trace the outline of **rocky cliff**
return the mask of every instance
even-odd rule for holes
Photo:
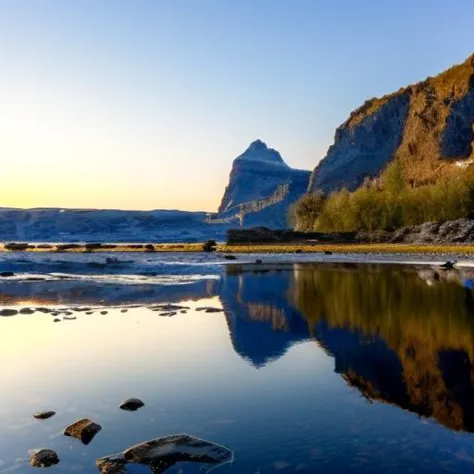
[[[326,192],[345,186],[352,190],[358,187],[366,177],[376,177],[393,158],[399,159],[407,181],[416,185],[432,181],[454,166],[463,167],[473,163],[474,85],[474,54],[462,64],[453,67],[437,76],[407,87],[387,96],[368,100],[347,119],[336,131],[334,143],[312,173],[309,185],[309,191],[320,189]]]
[[[286,226],[286,212],[289,205],[295,201],[306,191],[310,175],[309,171],[293,169],[287,165],[278,151],[270,148],[260,140],[256,140],[248,147],[246,151],[234,160],[229,178],[229,182],[225,190],[217,215],[213,220],[228,221],[235,220],[235,216],[242,212],[244,216],[244,225]]]

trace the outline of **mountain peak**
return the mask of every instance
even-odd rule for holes
[[[244,153],[237,157],[236,160],[241,161],[249,161],[256,162],[279,165],[288,166],[283,159],[278,151],[268,147],[262,140],[258,139],[251,143]]]
[[[267,150],[268,148],[266,144],[266,143],[259,139],[257,139],[251,143],[247,149],[247,151],[249,150],[253,150],[257,149],[262,150]]]

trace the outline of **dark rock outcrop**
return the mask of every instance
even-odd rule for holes
[[[474,242],[474,220],[466,219],[461,219],[457,220],[442,223],[429,222],[416,226],[408,227],[404,227],[390,234],[387,240],[396,243],[415,243],[419,244],[426,243],[438,244],[461,243]]]

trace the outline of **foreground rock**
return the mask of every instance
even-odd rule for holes
[[[96,462],[97,467],[102,474],[126,474],[126,462],[123,458],[121,454],[118,455],[116,455],[98,459]]]
[[[233,457],[233,453],[226,448],[217,444],[187,435],[173,435],[145,442],[131,447],[122,453],[109,456],[98,459],[96,463],[98,468],[102,474],[122,474],[127,472],[126,467],[127,463],[149,466],[153,473],[159,474],[163,473],[173,466],[181,462],[187,462],[209,464],[214,467],[232,461]]]
[[[30,462],[31,466],[41,468],[46,468],[55,465],[59,463],[59,459],[57,454],[55,451],[48,449],[42,449],[30,455]]]
[[[126,411],[135,411],[144,406],[144,402],[137,398],[131,398],[127,400],[126,400],[120,404],[119,408]]]
[[[73,437],[79,439],[83,444],[88,445],[99,431],[101,430],[101,426],[98,424],[88,419],[82,419],[65,428],[64,433],[67,436]]]
[[[41,412],[38,412],[34,414],[33,415],[34,418],[40,420],[45,420],[50,418],[56,414],[54,411],[45,411]]]

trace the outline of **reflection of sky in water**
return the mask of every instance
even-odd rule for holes
[[[17,472],[28,472],[28,449],[50,447],[58,451],[62,462],[47,472],[96,473],[95,459],[124,449],[138,442],[175,433],[189,433],[227,446],[235,452],[235,462],[213,472],[260,473],[365,472],[440,472],[474,472],[474,454],[473,435],[458,433],[390,404],[377,402],[369,403],[335,371],[335,360],[330,354],[339,333],[317,329],[327,345],[323,350],[315,340],[288,334],[287,350],[261,364],[251,363],[264,348],[273,348],[272,342],[280,344],[281,328],[273,332],[265,321],[265,305],[285,310],[288,317],[293,308],[282,304],[290,297],[282,285],[288,282],[288,273],[226,278],[220,296],[186,304],[193,307],[225,304],[234,316],[191,311],[168,319],[144,308],[131,309],[126,314],[110,308],[107,315],[79,313],[76,320],[52,324],[52,315],[39,313],[0,319],[0,361],[2,372],[0,399],[0,471],[17,465]],[[102,425],[103,429],[88,447],[60,434],[64,426],[83,417],[89,417]],[[146,407],[134,413],[122,412],[117,407],[121,401],[134,396],[144,399]],[[251,306],[255,320],[247,323],[234,319],[251,299],[262,304]],[[54,409],[58,415],[45,422],[32,421],[31,414],[42,409]],[[302,297],[308,292],[307,276],[300,274],[296,295]],[[352,281],[343,277],[333,287],[345,292]],[[319,304],[306,297],[295,304],[307,304],[316,311]],[[323,273],[327,296],[332,295],[330,278]],[[280,313],[271,310],[272,323],[278,326]],[[337,357],[354,357],[355,348]],[[301,328],[290,323],[289,329],[298,335]],[[458,287],[448,287],[448,296],[457,292]],[[336,300],[324,301],[335,307]],[[142,467],[130,472],[146,472]]]

